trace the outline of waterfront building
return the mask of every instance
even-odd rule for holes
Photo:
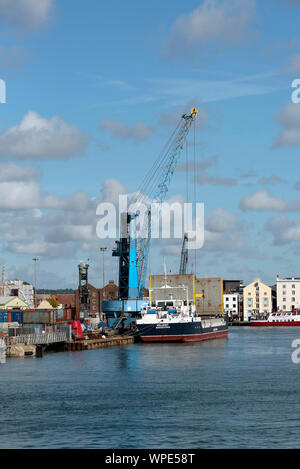
[[[102,312],[102,300],[111,300],[118,299],[118,286],[111,280],[102,288],[97,288],[92,285],[93,284],[87,283],[88,290],[88,294],[87,303],[89,306],[89,315],[95,315]],[[79,289],[76,289],[75,294],[76,316],[78,316],[80,312]]]
[[[27,309],[28,307],[27,303],[19,298],[18,296],[0,296],[0,310],[5,310],[22,309]]]
[[[224,313],[226,313],[232,318],[237,318],[239,317],[240,307],[240,297],[239,293],[233,293],[229,292],[224,292],[223,297],[223,305]]]
[[[281,278],[277,275],[276,283],[277,299],[277,310],[282,311],[290,311],[300,308],[300,278],[293,277],[287,278]]]
[[[254,317],[262,313],[266,314],[272,312],[272,289],[261,281],[260,279],[256,278],[253,282],[248,285],[244,287],[243,296],[244,315],[243,313],[244,320],[249,320],[251,316]]]
[[[34,289],[33,285],[32,285],[27,282],[20,280],[14,279],[16,280],[7,280],[5,283],[5,295],[8,296],[17,296],[22,300],[28,305],[28,308],[34,308]]]
[[[244,286],[243,284],[243,280],[223,280],[223,304],[224,312],[228,314],[230,318],[237,319],[242,319],[243,313],[243,290]]]
[[[243,280],[223,280],[223,289],[225,293],[225,291],[229,291],[232,293],[238,293],[242,294],[244,285],[243,284]]]

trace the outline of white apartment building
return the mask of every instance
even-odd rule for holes
[[[230,293],[228,294],[224,293],[223,296],[223,309],[224,313],[227,313],[230,317],[237,316],[238,316],[239,312],[239,293]]]
[[[291,311],[295,308],[300,308],[300,278],[281,278],[277,275],[276,289],[277,291],[277,309],[280,311]]]
[[[244,288],[243,296],[244,312],[244,320],[247,321],[250,317],[259,313],[270,313],[272,310],[272,288],[266,285],[258,279],[256,279]]]
[[[20,280],[9,280],[5,282],[5,295],[8,296],[12,295],[13,296],[17,296],[22,300],[26,302],[28,306],[28,308],[34,308],[34,288],[32,285]]]

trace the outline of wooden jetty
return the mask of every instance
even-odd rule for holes
[[[135,338],[132,336],[127,336],[124,335],[120,336],[110,336],[103,338],[97,338],[83,339],[72,342],[64,343],[64,350],[72,351],[79,350],[87,350],[96,349],[114,346],[119,346],[131,344],[135,342]]]

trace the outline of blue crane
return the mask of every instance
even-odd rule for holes
[[[120,318],[127,316],[137,317],[145,303],[143,299],[149,249],[151,237],[151,207],[153,203],[161,204],[165,201],[170,183],[177,166],[187,136],[192,124],[196,119],[198,112],[196,108],[192,108],[189,114],[183,114],[181,119],[161,153],[150,170],[145,177],[135,194],[133,201],[136,212],[122,212],[120,219],[120,239],[116,243],[116,247],[111,255],[119,257],[119,300],[102,301],[102,310],[109,317],[118,318],[115,324],[120,324]],[[141,235],[137,236],[137,220],[140,215],[139,211],[140,207],[146,207],[143,218],[139,220]]]

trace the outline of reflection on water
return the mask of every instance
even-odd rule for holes
[[[0,448],[195,448],[298,447],[299,412],[298,397],[300,386],[300,366],[291,362],[292,341],[300,336],[297,328],[278,329],[230,328],[228,338],[198,343],[184,344],[139,344],[95,350],[46,354],[42,359],[7,359],[6,364],[0,365],[0,395],[1,409]]]

